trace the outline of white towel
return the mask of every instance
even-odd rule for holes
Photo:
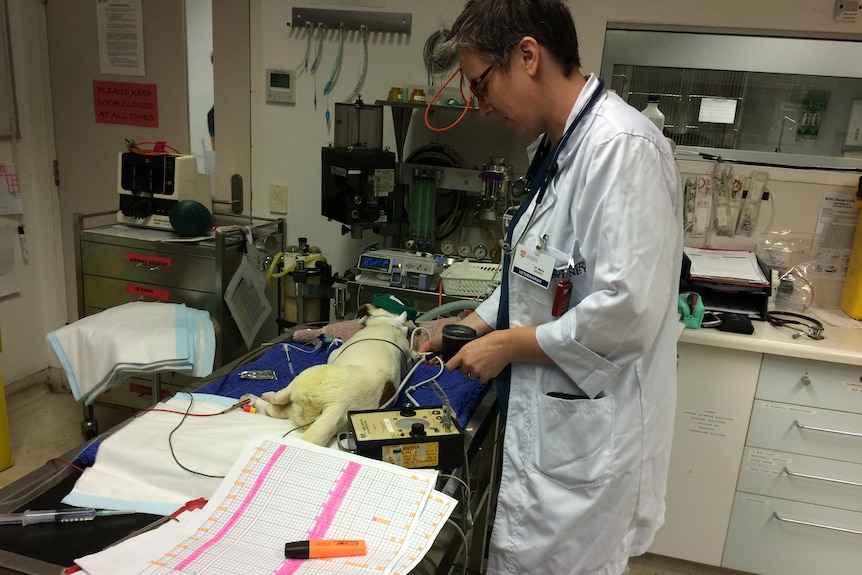
[[[215,335],[208,312],[189,308],[184,305],[158,302],[130,302],[84,318],[49,333],[46,337],[65,370],[75,399],[90,404],[100,394],[116,386],[129,374],[172,371],[199,376],[208,375],[212,370],[215,351]]]

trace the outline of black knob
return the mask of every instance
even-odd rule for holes
[[[424,424],[420,422],[412,423],[410,434],[411,437],[422,437],[426,436]]]

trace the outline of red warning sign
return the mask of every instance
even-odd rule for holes
[[[153,84],[146,84],[122,82],[93,81],[95,119],[97,123],[119,124],[150,127],[158,127],[158,115],[157,86]]]

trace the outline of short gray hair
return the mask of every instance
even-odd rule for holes
[[[574,21],[567,3],[563,0],[468,0],[463,10],[454,23],[446,40],[438,45],[436,52],[439,59],[451,59],[462,49],[469,49],[486,58],[497,67],[506,68],[512,51],[525,36],[531,36],[541,45],[548,49],[562,67],[566,76],[581,67]]]

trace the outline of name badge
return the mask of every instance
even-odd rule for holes
[[[528,249],[524,244],[518,244],[513,257],[513,272],[521,277],[546,289],[549,287],[554,269],[554,261],[552,257],[535,250]]]

